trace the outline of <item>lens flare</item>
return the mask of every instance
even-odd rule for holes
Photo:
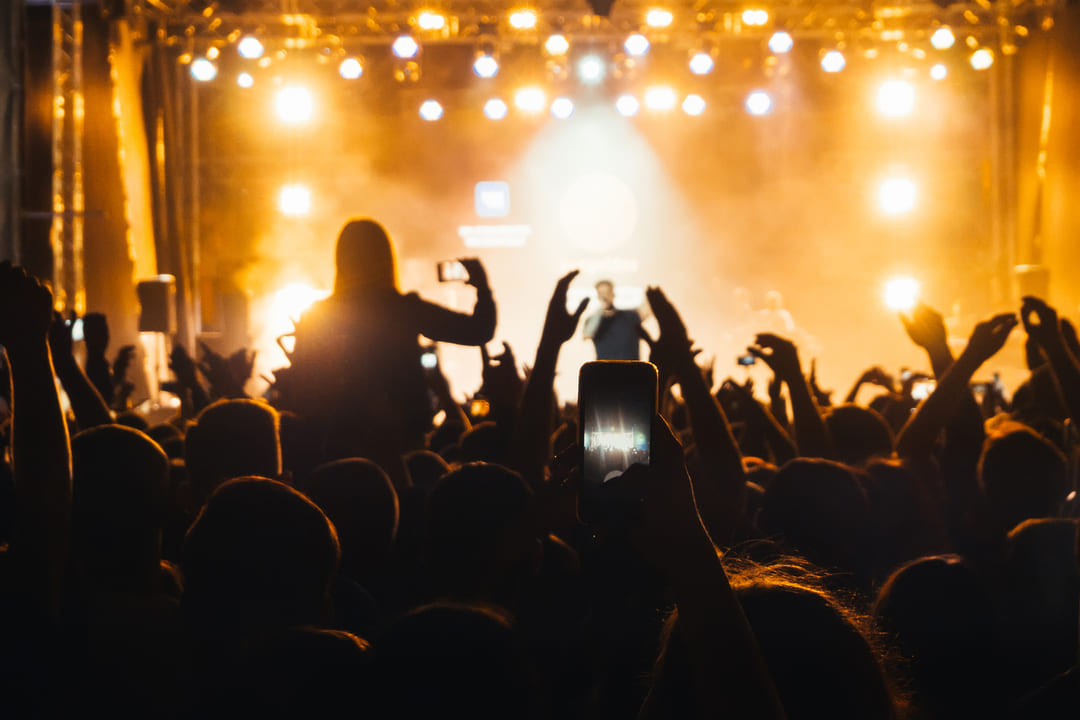
[[[776,31],[770,38],[768,45],[770,51],[776,54],[784,54],[791,51],[794,44],[792,36],[787,31]]]
[[[486,102],[483,110],[486,117],[493,120],[500,120],[506,117],[508,110],[507,104],[502,99],[493,98]]]
[[[694,94],[689,94],[684,100],[682,104],[682,109],[685,114],[692,116],[700,116],[706,110],[706,102],[700,95]]]
[[[546,51],[549,55],[556,56],[565,55],[569,50],[570,45],[566,37],[561,34],[552,34],[547,40],[544,46]]]
[[[633,95],[625,94],[619,97],[616,101],[616,109],[623,117],[632,117],[637,114],[640,108],[640,103]]]
[[[278,197],[278,207],[281,213],[288,216],[300,216],[307,215],[310,211],[312,202],[310,188],[301,184],[287,184],[280,189]]]
[[[970,60],[970,65],[976,70],[985,70],[991,67],[994,62],[994,56],[993,51],[988,48],[981,48],[972,53]]]
[[[310,121],[314,113],[314,100],[312,94],[307,88],[296,86],[288,86],[278,91],[275,97],[275,107],[278,117],[287,124],[302,124]]]
[[[247,59],[258,59],[264,54],[264,46],[255,36],[245,36],[239,42],[237,46],[237,50],[240,55]]]
[[[252,87],[254,83],[254,79],[251,74],[246,72],[241,72],[237,77],[237,83],[239,87],[244,88],[248,88]]]
[[[481,54],[475,60],[473,66],[474,73],[481,78],[492,78],[498,73],[499,67],[498,61],[492,56],[487,54]]]
[[[646,15],[646,22],[650,27],[659,28],[669,27],[673,21],[673,13],[668,10],[660,8],[653,8],[648,11]]]
[[[587,84],[593,84],[597,83],[603,78],[605,67],[603,62],[597,56],[587,56],[578,63],[578,74],[580,79]]]
[[[697,52],[691,58],[689,62],[689,68],[693,74],[700,75],[704,75],[710,73],[713,69],[715,64],[711,55],[706,52]]]
[[[745,100],[745,108],[750,115],[761,116],[768,114],[773,109],[773,102],[768,92],[757,90],[750,93]]]
[[[937,29],[933,34],[930,41],[933,48],[940,50],[945,50],[951,48],[955,43],[955,36],[949,27],[944,26]]]
[[[421,29],[427,31],[435,31],[443,29],[446,24],[446,18],[442,14],[428,10],[424,10],[419,13],[417,17],[417,26]]]
[[[877,107],[880,113],[887,117],[903,117],[911,114],[915,104],[915,89],[911,83],[901,80],[891,80],[883,83],[879,88],[877,94]]]
[[[217,74],[217,68],[215,64],[206,58],[198,58],[193,61],[190,66],[190,72],[193,78],[200,82],[208,82],[214,79]]]
[[[846,61],[843,54],[837,50],[830,50],[822,57],[821,64],[822,69],[827,73],[837,73],[843,70],[846,64]]]
[[[516,107],[523,112],[532,113],[538,113],[545,109],[546,103],[546,97],[544,92],[540,88],[532,87],[520,89],[515,95],[514,102]]]
[[[917,303],[921,287],[919,282],[915,278],[904,276],[898,276],[887,281],[884,286],[884,300],[887,307],[895,311],[909,311],[914,308]]]
[[[677,99],[674,91],[671,87],[665,86],[658,86],[647,89],[644,99],[646,107],[655,111],[668,111],[672,109],[676,106]]]
[[[354,80],[360,78],[363,73],[363,67],[360,61],[356,58],[347,58],[339,64],[339,73],[342,78],[349,80]]]
[[[521,9],[511,13],[509,17],[509,22],[512,27],[519,30],[528,30],[536,27],[537,23],[537,15],[535,11],[531,9]]]
[[[639,33],[634,33],[627,38],[624,44],[624,47],[627,53],[632,56],[639,56],[643,55],[649,50],[650,44],[648,39],[643,35]]]
[[[392,46],[393,54],[399,58],[406,59],[415,57],[419,51],[419,45],[410,35],[403,35],[396,38]]]
[[[430,99],[423,102],[420,107],[419,112],[421,118],[427,121],[432,122],[439,120],[443,115],[443,107],[438,101]]]
[[[879,187],[878,200],[881,209],[886,215],[896,216],[908,213],[914,209],[917,198],[917,189],[915,184],[912,180],[902,177],[893,177],[883,181]]]
[[[567,119],[574,113],[574,104],[569,98],[561,97],[553,101],[550,109],[552,116],[558,119]]]

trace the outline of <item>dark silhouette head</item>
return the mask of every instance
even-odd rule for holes
[[[336,528],[342,551],[341,572],[362,583],[371,572],[384,568],[391,555],[398,526],[399,514],[398,496],[386,473],[376,464],[368,460],[353,458],[328,463],[315,469],[304,483],[303,490],[327,515]]]
[[[188,430],[185,441],[185,461],[194,500],[198,506],[222,483],[233,478],[248,475],[277,478],[281,472],[281,453],[276,410],[264,403],[245,399],[219,400],[203,410],[195,423]]]
[[[854,466],[860,466],[870,459],[876,457],[888,458],[893,452],[893,435],[888,423],[878,412],[852,404],[844,404],[831,409],[826,417],[826,423],[839,461]]]
[[[437,589],[447,595],[459,598],[491,598],[508,599],[505,593],[516,593],[518,584],[535,570],[539,544],[534,526],[532,492],[520,475],[501,466],[483,463],[469,463],[446,475],[437,483],[428,496],[425,527],[425,554]]]
[[[183,567],[186,584],[183,600],[186,614],[201,630],[241,633],[246,631],[319,624],[325,614],[329,584],[337,568],[340,554],[336,532],[324,513],[304,495],[279,482],[263,478],[243,477],[224,483],[211,496],[186,536],[183,552]]]
[[[152,581],[160,562],[161,532],[169,502],[169,460],[159,446],[142,432],[118,425],[104,425],[81,432],[72,439],[73,477],[72,515],[74,536],[72,546],[83,569],[89,573],[112,581],[143,585]]]
[[[1002,534],[1029,518],[1050,517],[1056,515],[1068,492],[1068,481],[1065,456],[1054,445],[1034,432],[1026,428],[1013,430],[987,440],[978,468],[980,483],[985,493],[990,513],[995,525]]]
[[[170,459],[182,459],[184,454],[184,439],[182,433],[173,425],[167,423],[163,423],[149,428],[145,433],[163,449]]]
[[[429,488],[433,486],[438,480],[450,471],[450,466],[441,456],[429,450],[419,450],[408,453],[405,457],[406,467],[411,480],[414,485]]]
[[[529,664],[519,645],[509,618],[500,611],[491,608],[441,603],[418,608],[396,621],[378,641],[376,659],[376,679],[386,716],[407,720],[440,717],[464,717],[486,720],[533,717],[536,709]]]
[[[396,255],[392,242],[384,228],[371,219],[349,220],[339,235],[336,252],[335,294],[354,294],[372,291],[397,290],[398,286]]]
[[[787,544],[821,567],[861,573],[865,571],[869,503],[865,492],[852,469],[842,464],[820,459],[796,459],[785,464],[767,486],[757,525],[766,534],[782,535]]]
[[[936,556],[915,560],[895,570],[879,592],[874,608],[874,615],[882,630],[889,633],[908,662],[909,672],[920,707],[929,717],[956,717],[966,715],[995,697],[992,691],[997,633],[991,595],[974,570],[958,556]]]
[[[507,434],[504,428],[491,421],[487,421],[476,424],[460,438],[461,462],[501,462],[505,456],[508,440]]]
[[[83,333],[87,351],[91,354],[104,354],[110,341],[109,330],[106,317],[103,313],[88,313],[83,318]]]

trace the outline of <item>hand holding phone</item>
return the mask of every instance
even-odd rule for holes
[[[464,264],[457,260],[445,260],[437,263],[437,275],[439,283],[452,282],[466,282],[469,278],[469,274]]]

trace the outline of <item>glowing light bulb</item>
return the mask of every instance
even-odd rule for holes
[[[689,63],[689,68],[693,74],[700,75],[704,75],[710,73],[714,67],[714,61],[711,55],[705,52],[699,52],[693,55]]]

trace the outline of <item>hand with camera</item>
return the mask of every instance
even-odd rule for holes
[[[462,258],[458,260],[469,274],[465,284],[475,287],[477,291],[490,292],[490,288],[485,268],[482,263],[478,258]]]
[[[880,387],[891,394],[896,393],[895,382],[892,376],[879,365],[876,365],[865,370],[856,381],[844,402],[849,403],[855,403],[859,391],[863,386],[868,384]]]

